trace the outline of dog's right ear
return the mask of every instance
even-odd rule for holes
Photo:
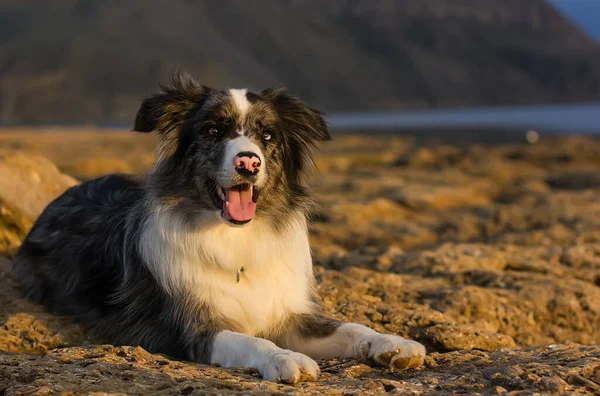
[[[161,92],[148,98],[143,101],[136,115],[134,127],[134,131],[141,132],[150,132],[155,131],[161,134],[166,134],[175,129],[182,124],[190,110],[201,101],[201,99],[209,88],[199,84],[187,74],[178,72],[174,72],[171,76],[169,85],[165,86],[161,86]]]

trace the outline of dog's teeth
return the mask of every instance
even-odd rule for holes
[[[218,195],[220,199],[224,201],[225,199],[225,193],[223,189],[219,189],[218,191]]]

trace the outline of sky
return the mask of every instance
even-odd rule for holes
[[[551,0],[549,1],[562,11],[569,19],[577,24],[591,36],[600,42],[600,0]]]

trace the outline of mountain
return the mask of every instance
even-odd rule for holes
[[[551,4],[564,14],[596,40],[600,42],[600,24],[597,22],[600,21],[600,1],[594,0],[551,0]]]
[[[45,2],[33,0],[4,0],[0,2],[0,122],[13,123],[131,121],[142,98],[156,89],[158,81],[163,81],[174,64],[192,73],[203,83],[211,86],[260,88],[284,84],[325,111],[339,111],[587,101],[600,99],[600,51],[598,45],[542,0],[330,0],[322,2],[315,0],[128,0],[56,0]]]

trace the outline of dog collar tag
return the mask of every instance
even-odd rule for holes
[[[241,275],[244,271],[244,267],[243,266],[239,268],[236,273],[236,282],[239,283]]]

